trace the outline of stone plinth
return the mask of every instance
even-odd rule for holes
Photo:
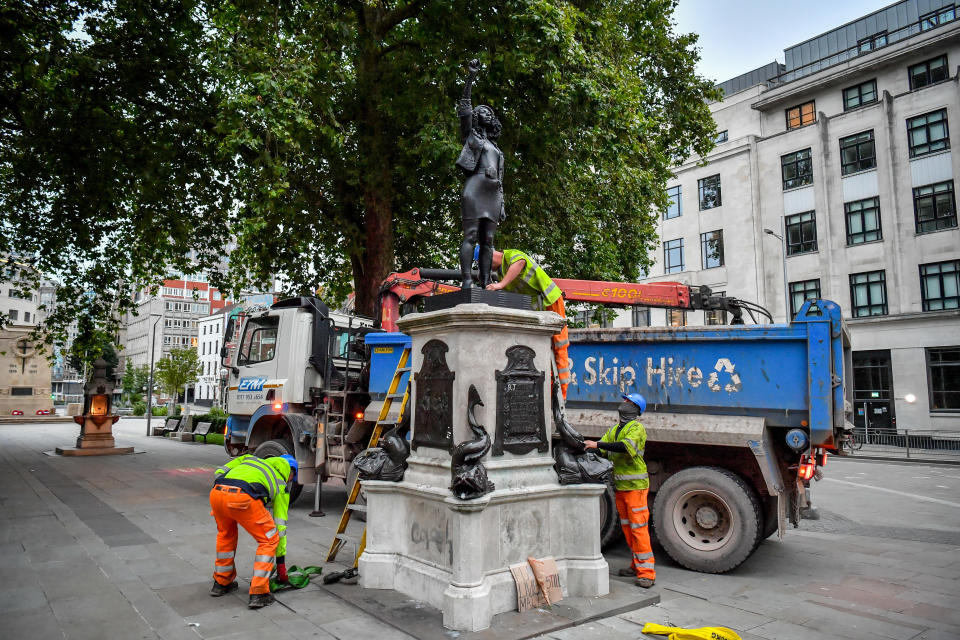
[[[75,416],[74,421],[81,425],[81,432],[77,440],[75,448],[63,448],[57,447],[55,450],[57,454],[67,456],[85,456],[126,454],[133,453],[133,447],[116,447],[112,431],[113,424],[118,420],[120,416],[110,415],[97,416],[87,415],[85,416]]]
[[[494,308],[483,304],[468,304],[441,311],[409,315],[400,321],[401,330],[412,336],[412,441],[418,442],[417,427],[425,428],[424,416],[418,421],[416,411],[450,405],[450,447],[435,433],[411,453],[403,483],[364,481],[368,510],[366,549],[360,560],[361,585],[366,588],[392,589],[442,609],[445,627],[462,631],[477,631],[488,627],[493,616],[517,608],[516,589],[508,567],[532,556],[556,558],[564,596],[601,596],[609,593],[608,567],[600,552],[599,500],[604,485],[558,485],[550,449],[550,338],[563,323],[555,313]],[[474,384],[484,404],[474,411],[493,441],[497,436],[499,404],[513,401],[505,389],[514,379],[508,375],[508,350],[520,346],[530,359],[534,372],[542,372],[542,407],[528,406],[500,419],[529,435],[538,431],[535,424],[519,425],[520,418],[528,414],[535,423],[540,408],[546,424],[544,442],[517,446],[504,445],[503,455],[485,454],[483,461],[496,490],[474,500],[459,500],[450,493],[451,446],[475,438],[466,421],[467,391]],[[446,369],[453,374],[450,400],[437,401],[436,393],[427,400],[417,394],[418,375],[425,371],[425,354],[443,354]],[[438,350],[436,340],[446,348]]]

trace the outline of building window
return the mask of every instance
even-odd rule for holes
[[[11,387],[10,392],[10,396],[33,396],[33,387]]]
[[[700,234],[701,244],[702,268],[705,269],[719,267],[724,265],[723,240],[723,230],[714,231]]]
[[[789,283],[790,299],[790,312],[791,318],[795,317],[806,300],[821,298],[820,279],[812,279],[810,280],[798,281]]]
[[[632,308],[632,327],[646,327],[650,326],[650,309],[646,307],[634,306]]]
[[[681,327],[687,325],[686,311],[674,309],[666,309],[666,325],[670,327]]]
[[[29,323],[31,320],[31,313],[29,312],[24,312],[24,322]]]
[[[706,310],[704,313],[705,324],[708,326],[725,325],[728,323],[727,318],[727,311],[720,309],[716,310]],[[712,292],[712,296],[721,297],[719,298],[725,297],[725,291]]]
[[[876,79],[858,85],[844,89],[843,94],[844,110],[846,111],[858,108],[878,101],[878,97]]]
[[[871,130],[839,139],[840,145],[842,169],[842,175],[876,168],[876,158],[874,132]]]
[[[845,210],[847,238],[847,246],[882,240],[882,234],[879,207],[879,198],[875,197],[844,204]]]
[[[924,264],[920,265],[920,274],[923,311],[933,311],[960,308],[960,260],[953,260],[944,262]]]
[[[858,52],[861,54],[886,46],[887,42],[887,33],[885,30],[858,41]]]
[[[850,274],[852,317],[862,317],[884,315],[888,313],[887,309],[885,279],[885,271],[878,271]]]
[[[952,21],[956,19],[956,9],[955,5],[951,5],[924,15],[920,17],[920,30],[924,31],[935,28],[935,27]]]
[[[911,158],[917,157],[942,150],[949,149],[949,134],[946,108],[937,111],[922,115],[907,120],[908,138]]]
[[[949,79],[949,73],[947,63],[947,57],[945,54],[915,65],[910,66],[908,70],[909,76],[910,89],[914,90]]]
[[[930,407],[930,412],[945,411],[960,411],[960,346],[926,348],[929,383]]]
[[[681,185],[666,189],[669,201],[668,207],[664,213],[664,219],[671,219],[680,217],[682,212],[681,207]]]
[[[786,124],[788,130],[797,128],[811,124],[816,121],[815,101],[812,101],[790,108],[785,111],[786,117]]]
[[[785,217],[785,223],[787,239],[787,255],[793,255],[810,252],[817,251],[817,238],[815,212],[811,211]]]
[[[700,210],[705,210],[721,206],[722,202],[721,195],[721,180],[719,174],[702,179],[698,181],[699,193]]]
[[[953,228],[957,227],[957,220],[953,180],[931,185],[918,187],[913,189],[916,229],[917,233],[921,233]]]
[[[725,130],[718,132],[715,138],[715,143],[718,144],[723,143],[728,141],[728,130]]]
[[[664,257],[665,273],[671,273],[682,272],[684,269],[684,261],[683,238],[679,239],[669,240],[664,243]]]
[[[9,318],[11,322],[15,322],[19,321],[19,311],[17,310],[10,310],[9,313]]]
[[[813,172],[811,154],[811,149],[807,149],[782,156],[781,161],[783,185],[783,189],[786,190],[813,183]]]

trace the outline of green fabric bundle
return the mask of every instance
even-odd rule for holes
[[[287,570],[288,580],[287,584],[280,582],[273,577],[270,580],[270,588],[271,592],[276,592],[292,588],[301,589],[307,586],[310,582],[312,576],[322,574],[322,568],[317,566],[306,566],[301,568],[295,565],[291,565]]]

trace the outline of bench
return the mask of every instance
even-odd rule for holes
[[[210,432],[212,426],[212,422],[200,422],[196,427],[194,431],[191,435],[201,436],[203,438],[203,442],[206,443],[206,439]]]
[[[192,427],[194,426],[192,418],[186,417],[182,418],[180,427],[171,437],[179,440],[182,442],[193,442],[193,431]]]
[[[179,419],[171,418],[166,420],[164,424],[160,426],[153,426],[151,430],[152,431],[151,435],[158,436],[164,436],[177,430],[177,426],[179,422]]]

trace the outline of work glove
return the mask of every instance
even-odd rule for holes
[[[288,576],[285,561],[285,556],[277,556],[277,578],[279,582],[284,583],[288,583]]]

